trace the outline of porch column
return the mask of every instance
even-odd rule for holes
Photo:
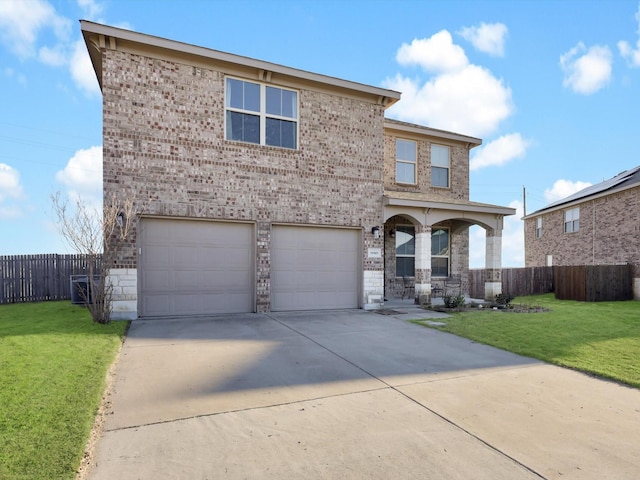
[[[485,299],[493,301],[498,294],[502,293],[501,270],[502,230],[486,229],[486,253],[485,257],[486,261],[485,270]]]
[[[430,225],[417,225],[415,231],[416,231],[415,244],[415,302],[421,304],[427,304],[431,302],[431,232],[432,230]]]

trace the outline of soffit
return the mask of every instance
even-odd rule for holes
[[[476,213],[484,213],[500,215],[514,215],[517,211],[513,208],[459,199],[450,200],[434,199],[433,195],[411,192],[405,192],[385,191],[383,198],[383,205],[411,207],[457,211],[464,211]]]

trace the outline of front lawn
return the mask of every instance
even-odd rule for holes
[[[512,303],[544,307],[550,311],[535,313],[519,313],[481,309],[475,309],[453,314],[450,319],[442,320],[447,324],[435,328],[519,354],[559,365],[573,368],[625,383],[640,389],[640,301],[598,302],[594,303],[556,300],[552,294],[516,298]]]
[[[113,361],[127,329],[128,322],[114,322],[108,325],[95,324],[84,307],[74,306],[68,301],[0,305],[0,479],[74,479],[101,400],[108,368]]]

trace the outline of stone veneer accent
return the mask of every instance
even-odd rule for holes
[[[113,268],[109,270],[106,281],[112,286],[112,310],[111,319],[116,320],[131,320],[137,318],[137,270],[129,268]]]
[[[383,184],[383,145],[384,107],[368,98],[344,95],[307,85],[299,89],[299,149],[293,150],[226,141],[224,137],[224,68],[195,58],[191,63],[102,48],[104,194],[133,198],[143,215],[170,217],[256,221],[256,311],[268,311],[270,307],[270,226],[274,223],[363,227],[363,305],[369,296],[381,294],[380,280],[383,274],[383,258],[367,258],[368,247],[383,248],[383,239],[374,239],[370,232],[372,225],[381,225]],[[122,272],[135,272],[137,265],[136,228],[118,252],[111,276],[118,280]],[[132,294],[123,293],[115,301],[119,311],[133,304]],[[280,79],[274,73],[271,84],[297,88],[290,78]],[[257,81],[247,72],[247,80]]]
[[[637,220],[640,212],[640,186],[595,199],[587,199],[581,203],[572,205],[565,208],[541,213],[525,220],[525,267],[545,266],[547,254],[553,255],[553,265],[588,265],[629,263],[632,267],[634,299],[640,300],[640,225]],[[564,233],[564,210],[576,207],[580,208],[580,226],[578,232]],[[542,235],[539,239],[535,235],[537,217],[542,217]]]

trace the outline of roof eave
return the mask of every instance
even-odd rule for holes
[[[377,103],[387,108],[397,102],[401,96],[400,92],[297,69],[264,61],[207,48],[119,28],[113,27],[84,20],[80,20],[82,32],[90,54],[95,72],[100,83],[102,74],[102,67],[99,52],[100,45],[105,46],[108,38],[117,39],[149,46],[170,51],[174,51],[206,58],[215,61],[244,66],[300,79],[307,81],[359,92],[373,96]]]

